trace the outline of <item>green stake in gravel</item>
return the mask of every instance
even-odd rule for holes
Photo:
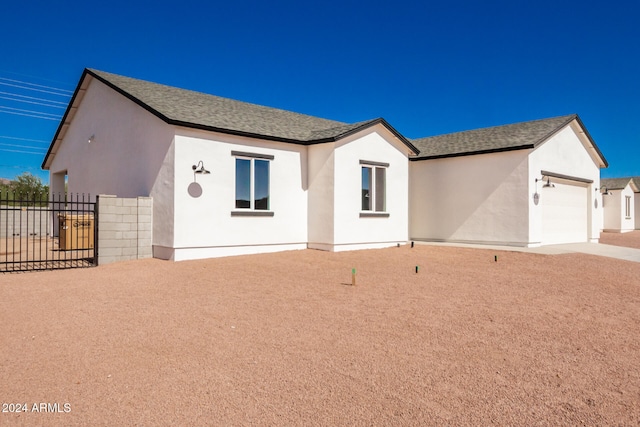
[[[354,267],[352,270],[352,286],[356,286],[356,270]]]
[[[494,261],[497,262],[498,261],[498,257],[496,254],[494,257]]]
[[[416,265],[415,270],[416,275],[419,271],[419,266]]]

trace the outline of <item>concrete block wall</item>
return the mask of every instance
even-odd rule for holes
[[[13,237],[41,237],[48,236],[53,226],[53,214],[51,210],[45,208],[2,206],[0,209],[0,238]]]
[[[101,265],[119,261],[148,258],[152,258],[152,217],[153,201],[151,197],[121,198],[111,195],[98,195],[98,264]]]

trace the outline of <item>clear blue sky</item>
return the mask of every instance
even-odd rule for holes
[[[60,121],[51,119],[64,113],[56,102],[68,102],[67,93],[48,88],[73,90],[85,67],[346,122],[383,117],[403,135],[413,138],[576,113],[580,116],[611,166],[601,172],[604,178],[640,174],[640,1],[611,2],[515,1],[321,1],[169,1],[142,2],[117,0],[91,3],[75,1],[4,2],[0,16],[0,167],[0,177],[11,178],[26,170],[48,179],[39,165]],[[23,116],[21,110],[38,112],[39,118]]]

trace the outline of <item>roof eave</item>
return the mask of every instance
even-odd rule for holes
[[[588,131],[586,127],[578,115],[576,113],[575,119],[584,132],[584,134],[591,144],[592,147],[602,161],[603,168],[608,168],[609,165],[608,162],[601,151]]]
[[[330,142],[334,142],[355,134],[370,127],[380,124],[388,130],[397,138],[410,149],[413,154],[418,154],[419,150],[405,137],[394,128],[383,118],[379,118],[363,123],[362,125],[344,132],[329,137],[307,141],[306,144],[310,145]]]
[[[476,155],[485,154],[491,154],[495,153],[504,152],[514,151],[534,148],[534,144],[527,144],[525,145],[508,147],[492,149],[472,151],[466,152],[450,153],[438,155],[426,156],[421,156],[411,157],[408,159],[412,161],[433,160],[438,159],[460,157]]]

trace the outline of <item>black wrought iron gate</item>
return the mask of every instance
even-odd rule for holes
[[[62,269],[96,266],[98,258],[97,254],[98,218],[95,200],[88,195],[73,195],[63,194],[50,196],[37,194],[23,195],[7,192],[0,192],[0,273],[11,272]]]

